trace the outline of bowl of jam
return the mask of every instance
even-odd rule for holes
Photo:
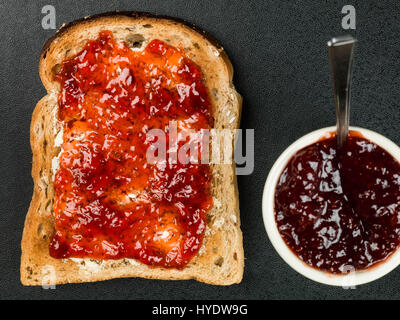
[[[312,132],[296,141],[283,152],[272,168],[265,183],[262,206],[264,223],[269,239],[280,256],[294,269],[308,278],[321,283],[338,286],[360,285],[378,279],[400,265],[400,217],[400,148],[394,143],[380,134],[359,127],[350,127],[349,136],[343,149],[337,149],[335,127],[329,127]]]

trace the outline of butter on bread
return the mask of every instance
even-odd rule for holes
[[[106,260],[80,259],[55,259],[49,256],[49,242],[54,229],[54,221],[52,210],[54,199],[53,180],[62,143],[62,127],[57,119],[59,82],[53,81],[53,75],[57,70],[61,62],[79,52],[88,40],[96,38],[101,30],[112,30],[115,39],[125,41],[132,46],[132,50],[141,50],[151,39],[160,39],[171,45],[183,48],[185,54],[201,68],[212,105],[214,117],[214,129],[237,129],[239,125],[242,100],[232,84],[233,68],[225,52],[214,39],[203,31],[181,20],[141,13],[119,12],[98,15],[82,19],[65,26],[45,44],[39,61],[39,74],[47,93],[37,104],[32,116],[31,129],[31,146],[33,154],[32,176],[34,181],[34,193],[26,219],[22,240],[21,281],[24,285],[45,285],[50,272],[54,272],[55,284],[87,282],[126,277],[137,277],[174,280],[193,279],[215,285],[228,285],[240,282],[243,274],[244,258],[239,211],[239,201],[235,170],[235,164],[210,164],[213,176],[211,189],[214,201],[214,205],[207,217],[207,225],[202,248],[183,270],[149,266],[132,259]]]

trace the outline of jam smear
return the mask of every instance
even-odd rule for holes
[[[288,163],[281,175],[275,192],[275,207],[276,221],[280,234],[288,246],[298,257],[310,266],[333,273],[345,273],[370,267],[387,258],[396,250],[400,242],[400,165],[388,152],[365,138],[359,132],[351,131],[344,149],[338,153],[335,134],[330,136],[304,148],[296,153]]]
[[[209,166],[198,162],[185,164],[168,160],[171,149],[167,146],[167,161],[149,163],[146,158],[146,152],[154,140],[147,137],[149,130],[158,129],[165,133],[167,141],[170,133],[170,121],[176,120],[179,134],[187,130],[211,129],[213,122],[211,106],[200,68],[186,56],[182,50],[168,45],[159,40],[153,40],[141,51],[133,51],[124,41],[116,41],[110,31],[101,31],[97,40],[88,41],[79,53],[61,64],[61,69],[55,76],[61,87],[58,98],[59,120],[63,121],[63,143],[60,158],[60,166],[55,175],[55,201],[54,205],[55,231],[50,244],[50,255],[55,258],[82,258],[105,259],[135,258],[148,265],[182,269],[200,249],[206,225],[206,214],[213,204],[210,192],[211,174]],[[179,135],[178,147],[192,139]]]

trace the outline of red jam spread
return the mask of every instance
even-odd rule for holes
[[[55,175],[55,231],[50,244],[50,255],[55,258],[81,258],[106,259],[135,258],[148,265],[182,269],[200,249],[206,225],[206,214],[212,206],[212,198],[210,194],[211,173],[208,165],[197,163],[182,164],[176,161],[167,161],[150,164],[146,159],[146,153],[152,141],[146,136],[150,129],[162,129],[168,139],[170,120],[178,121],[180,130],[189,129],[197,131],[212,128],[213,122],[211,106],[200,68],[186,56],[182,50],[168,45],[161,40],[153,40],[141,51],[133,51],[124,41],[116,41],[110,31],[102,31],[97,39],[86,43],[82,51],[61,64],[61,70],[54,76],[61,88],[58,98],[59,120],[63,121],[63,143],[60,158],[60,167]],[[178,140],[179,147],[189,138]]]
[[[338,153],[336,139],[334,134],[297,152],[289,162],[280,177],[275,194],[275,204],[276,222],[282,237],[290,249],[302,260],[310,266],[333,273],[344,273],[370,267],[390,256],[400,243],[400,165],[388,152],[365,138],[359,132],[350,132],[346,146]]]

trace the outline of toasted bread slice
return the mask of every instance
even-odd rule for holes
[[[97,38],[100,31],[111,30],[116,40],[123,40],[140,51],[151,39],[160,39],[171,45],[184,49],[186,55],[201,67],[212,105],[216,128],[235,129],[239,127],[241,104],[241,96],[235,91],[232,81],[233,69],[227,55],[214,39],[204,32],[183,21],[141,13],[119,12],[88,17],[65,26],[45,44],[40,58],[39,71],[41,80],[48,93],[37,104],[32,117],[30,138],[33,155],[32,175],[34,182],[34,193],[26,219],[22,240],[21,281],[24,285],[39,285],[87,282],[126,277],[139,277],[157,279],[193,279],[215,285],[228,285],[241,282],[244,266],[244,257],[240,225],[238,192],[235,171],[235,164],[212,164],[211,169],[213,176],[211,188],[214,204],[207,217],[207,227],[202,246],[199,252],[183,270],[158,267],[151,267],[133,259],[107,260],[79,259],[54,259],[49,254],[49,242],[54,229],[53,206],[55,194],[53,184],[56,161],[62,142],[62,125],[57,121],[59,83],[52,80],[53,76],[62,61],[78,53],[88,40]]]

